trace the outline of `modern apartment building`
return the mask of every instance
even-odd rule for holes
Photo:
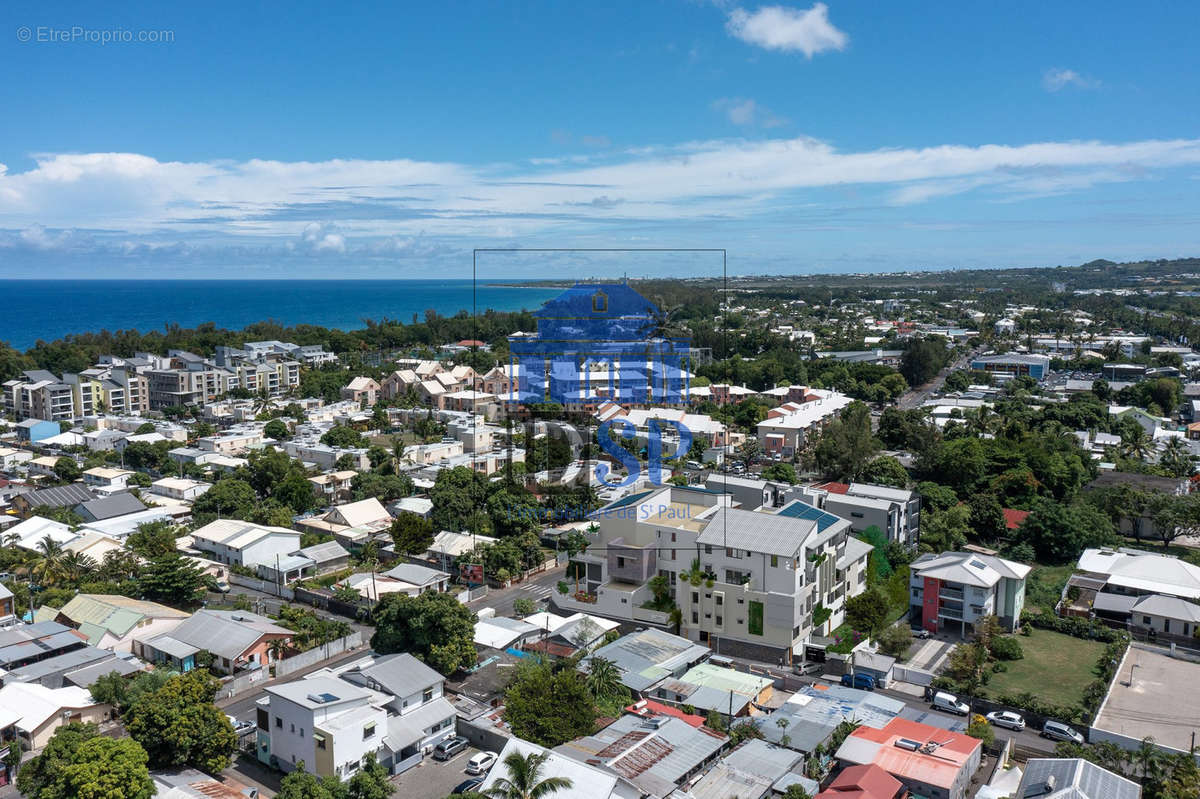
[[[861,533],[871,527],[876,527],[886,535],[888,540],[912,547],[919,543],[920,497],[915,491],[873,484],[828,482],[812,486],[798,486],[783,492],[783,497],[800,499],[848,520],[854,533]]]
[[[917,558],[910,566],[910,622],[932,632],[953,632],[967,637],[982,618],[989,615],[996,615],[1004,628],[1012,633],[1018,627],[1025,596],[1025,581],[1032,567],[998,557],[966,552],[946,552],[939,554],[930,553]]]
[[[7,414],[19,421],[27,419],[41,419],[51,421],[71,421],[78,415],[72,386],[46,370],[31,370],[23,372],[23,377],[3,382],[4,409]]]
[[[773,659],[800,656],[810,636],[823,634],[842,622],[845,599],[865,591],[867,558],[872,547],[850,536],[849,522],[798,501],[773,512],[734,509],[730,494],[698,488],[663,487],[639,492],[616,501],[595,512],[592,517],[599,529],[597,545],[575,558],[584,573],[576,594],[554,598],[559,605],[612,618],[666,624],[666,613],[642,607],[654,598],[647,581],[656,576],[664,577],[682,615],[681,636],[727,651]]]

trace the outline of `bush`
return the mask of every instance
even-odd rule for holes
[[[1027,624],[1042,629],[1046,629],[1087,640],[1095,640],[1107,643],[1114,642],[1121,639],[1124,633],[1108,627],[1098,622],[1092,620],[1074,617],[1063,618],[1048,614],[1042,614],[1024,613],[1021,618],[1022,626]]]
[[[992,671],[996,673],[1002,673],[1007,671],[1008,669],[1007,665],[1003,662],[995,662],[992,667]]]
[[[1016,638],[1009,636],[1002,636],[994,639],[991,643],[991,653],[997,660],[1006,661],[1018,660],[1023,658],[1023,651],[1019,642]]]

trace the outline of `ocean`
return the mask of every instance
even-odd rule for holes
[[[364,320],[388,318],[409,324],[415,313],[422,320],[427,308],[448,317],[463,309],[471,313],[473,305],[480,314],[489,308],[500,311],[535,310],[561,289],[505,286],[501,280],[475,284],[468,280],[92,280],[5,280],[3,287],[3,304],[0,313],[0,340],[23,352],[40,340],[51,341],[72,333],[135,329],[144,332],[175,323],[187,328],[210,321],[220,328],[239,329],[257,321],[272,320],[286,325],[309,324],[344,330],[364,329]]]

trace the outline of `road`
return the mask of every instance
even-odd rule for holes
[[[935,378],[926,384],[908,391],[897,400],[897,407],[902,410],[906,410],[919,407],[934,393],[938,392],[951,372],[965,368],[976,353],[972,350],[941,370]]]
[[[258,699],[262,697],[265,688],[271,685],[293,681],[320,669],[336,666],[359,659],[367,655],[370,647],[364,643],[361,647],[331,659],[318,662],[310,667],[293,673],[277,680],[266,680],[257,684],[250,690],[226,699],[217,700],[216,704],[227,714],[241,720],[256,722],[255,708]]]
[[[522,598],[530,599],[544,607],[546,601],[556,590],[557,584],[565,578],[565,563],[533,576],[506,589],[490,589],[486,596],[468,603],[469,607],[477,613],[484,608],[494,609],[496,616],[513,616],[513,605],[516,600]]]

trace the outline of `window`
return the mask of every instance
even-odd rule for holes
[[[858,519],[864,518],[863,513],[859,512],[853,512],[853,510],[850,514],[852,518],[860,518]]]
[[[718,626],[723,626],[723,617],[719,615],[718,614],[715,618],[715,624]]]
[[[711,545],[706,544],[704,548],[704,550],[705,554],[712,554],[712,549]]]
[[[692,623],[694,624],[698,624],[699,620],[697,611],[693,611],[692,614]]]
[[[281,717],[276,717],[275,720],[275,724],[276,728],[282,728],[283,724],[283,721]]]
[[[317,748],[323,750],[327,748],[327,744],[325,735],[320,734],[314,734],[314,739],[315,739]]]
[[[694,591],[691,594],[691,600],[693,604],[697,604],[699,601],[699,593]]]
[[[770,560],[770,566],[774,568],[774,567],[778,567],[778,555],[771,555]]]
[[[1143,619],[1143,623],[1146,627],[1147,626],[1151,625],[1151,620],[1149,616],[1144,616]]]
[[[723,605],[723,594],[718,592],[715,596],[715,605],[719,606]]]
[[[434,691],[432,687],[429,687],[424,690],[422,697],[422,702],[428,702],[433,699]]]
[[[296,728],[294,723],[293,723],[291,724],[290,725],[290,731],[295,734]]]
[[[592,310],[596,313],[602,313],[607,312],[607,295],[600,291],[597,291],[592,297]]]
[[[674,542],[676,541],[676,534],[675,532],[671,532],[671,541]]]
[[[375,735],[376,729],[376,723],[372,722],[364,726],[363,731],[363,741],[371,738]]]

